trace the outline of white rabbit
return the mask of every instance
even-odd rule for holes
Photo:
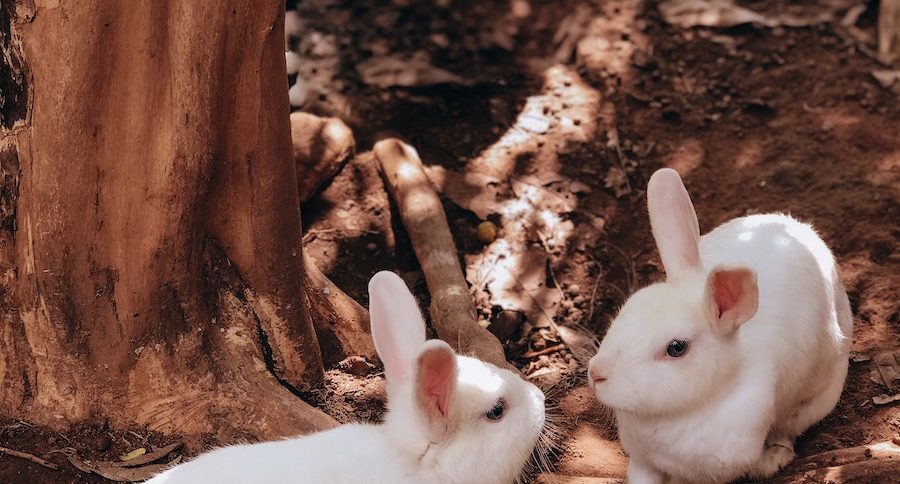
[[[220,448],[162,473],[148,482],[154,484],[193,483],[485,483],[509,484],[518,478],[540,435],[544,424],[544,395],[538,388],[511,372],[473,358],[456,355],[448,344],[439,340],[425,340],[425,325],[414,298],[402,280],[391,272],[379,272],[369,282],[371,329],[376,348],[385,368],[388,398],[388,412],[382,425],[349,424],[324,432],[283,441]]]
[[[625,302],[589,365],[589,380],[599,401],[615,411],[622,445],[629,454],[628,479],[632,484],[672,482],[727,482],[742,476],[768,478],[793,459],[795,438],[834,409],[846,378],[852,326],[851,310],[831,252],[810,226],[780,214],[754,215],[732,219],[701,238],[693,205],[676,171],[662,168],[652,175],[647,192],[652,231],[666,272],[666,280],[639,290]]]

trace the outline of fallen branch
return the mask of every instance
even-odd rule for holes
[[[4,454],[15,457],[27,460],[52,470],[58,470],[58,466],[54,463],[48,461],[29,453],[18,451],[4,447],[0,447],[0,454]]]
[[[404,225],[410,237],[415,252],[424,273],[431,297],[431,308],[432,323],[440,338],[449,343],[460,353],[473,355],[485,361],[510,369],[501,344],[490,332],[477,324],[474,304],[460,266],[456,248],[439,198],[424,172],[421,161],[415,149],[396,139],[386,139],[377,143],[373,149],[391,195],[397,205]]]
[[[317,267],[305,250],[303,256],[304,272],[304,285],[312,319],[326,365],[331,365],[349,356],[362,356],[373,362],[377,358],[370,332],[368,311],[333,284]]]
[[[761,482],[773,484],[778,483],[807,482],[854,482],[858,479],[865,479],[865,482],[881,482],[877,478],[884,477],[888,483],[890,477],[900,475],[900,446],[890,441],[880,443],[835,450],[814,455],[799,459],[793,462],[777,476]]]

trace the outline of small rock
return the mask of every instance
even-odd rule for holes
[[[484,221],[478,225],[476,232],[476,237],[481,243],[485,244],[489,244],[495,240],[497,233],[496,226],[492,222],[488,221]]]
[[[524,114],[518,117],[517,125],[523,129],[534,133],[541,134],[545,133],[549,130],[550,124],[550,119],[545,116],[537,114]]]

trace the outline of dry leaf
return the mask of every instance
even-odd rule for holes
[[[877,405],[886,405],[900,400],[900,394],[896,394],[891,396],[887,395],[880,395],[872,398],[873,403]]]
[[[882,87],[891,91],[896,94],[900,94],[900,70],[874,70],[870,73]]]
[[[174,442],[174,443],[161,447],[151,452],[146,453],[143,455],[134,457],[128,460],[122,459],[125,462],[110,463],[111,465],[123,467],[134,467],[141,466],[160,460],[183,445],[183,442]]]
[[[480,219],[485,220],[491,213],[500,213],[504,202],[498,198],[501,180],[475,172],[469,172],[463,173],[447,170],[440,166],[426,167],[426,173],[431,181],[443,195],[459,206],[475,213]]]
[[[735,0],[665,0],[658,5],[665,22],[685,28],[700,26],[713,27],[730,27],[750,23],[759,24],[768,27],[786,26],[791,27],[802,27],[830,22],[836,19],[838,12],[843,11],[852,6],[861,3],[859,0],[833,0],[801,5],[791,5],[775,14],[767,15],[738,5]]]
[[[143,455],[147,452],[147,448],[141,447],[133,450],[124,454],[119,456],[119,460],[125,462],[134,459]]]
[[[490,294],[491,303],[507,310],[523,311],[530,323],[536,327],[548,326],[552,323],[562,298],[558,289],[546,287],[546,275],[547,254],[541,249],[513,247],[505,240],[500,239],[491,244],[483,254],[467,256],[467,278],[470,284],[477,288],[485,288]],[[513,253],[512,248],[518,249]]]
[[[604,179],[605,188],[613,189],[615,194],[616,198],[620,198],[625,195],[631,193],[631,191],[626,174],[622,169],[617,166],[611,166]]]
[[[512,187],[515,194],[520,200],[525,200],[534,207],[538,209],[548,210],[558,215],[571,212],[575,210],[577,202],[571,191],[563,189],[557,190],[550,189],[549,187],[557,184],[557,180],[564,180],[560,177],[555,180],[542,180],[535,176],[525,176],[511,180]]]
[[[526,376],[527,379],[533,379],[542,376],[558,372],[560,371],[559,368],[551,367],[545,367],[540,369],[539,369],[532,373]]]
[[[549,129],[550,125],[550,119],[542,114],[528,114],[524,113],[517,118],[516,126],[528,131],[538,134],[546,133]]]
[[[427,52],[420,51],[407,58],[398,54],[373,57],[357,65],[357,70],[365,83],[382,88],[397,87],[422,87],[443,84],[469,85],[472,83],[458,75],[432,65]]]
[[[900,381],[900,350],[886,351],[878,353],[873,356],[874,367],[870,372],[870,378],[876,383],[883,385],[893,394],[895,382]]]
[[[147,480],[166,469],[180,462],[182,457],[178,456],[166,463],[145,465],[138,467],[130,467],[120,462],[89,462],[81,459],[74,448],[67,448],[53,451],[64,454],[72,465],[83,472],[94,473],[112,481],[121,482],[130,482]],[[163,454],[161,450],[169,448],[174,449],[182,444],[178,443],[175,447],[169,446],[160,449],[152,454],[160,458],[165,457],[169,452]],[[136,458],[144,460],[141,455]]]

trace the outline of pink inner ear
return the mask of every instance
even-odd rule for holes
[[[748,268],[744,267],[729,268],[725,267],[717,267],[710,274],[708,284],[708,296],[710,304],[711,315],[717,328],[726,332],[734,330],[754,316],[757,310],[758,302],[758,290],[755,272]]]
[[[424,414],[432,423],[445,422],[449,414],[449,401],[455,386],[456,372],[455,354],[445,343],[423,350],[418,359],[417,392],[418,403]]]

